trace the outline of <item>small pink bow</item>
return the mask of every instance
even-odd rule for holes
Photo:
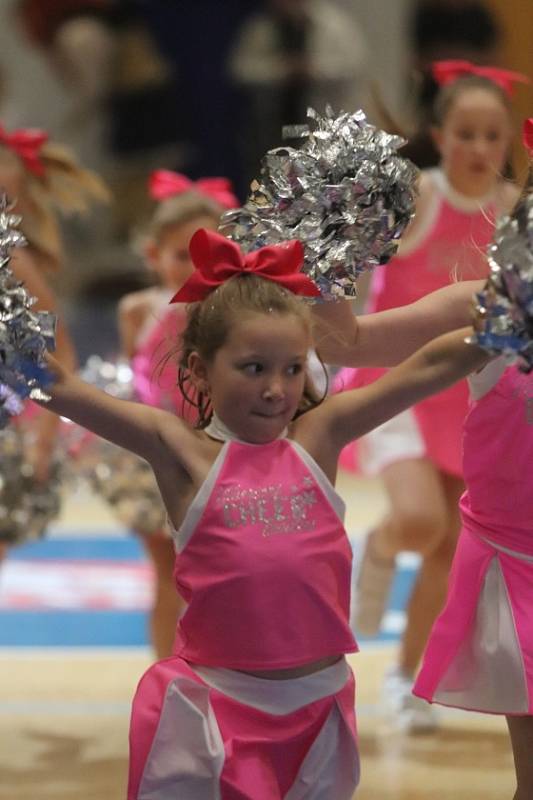
[[[486,78],[499,86],[510,96],[513,94],[516,82],[530,84],[530,79],[524,74],[491,66],[481,66],[475,65],[466,60],[445,60],[432,63],[432,73],[434,78],[439,85],[444,86],[464,76],[473,75]]]
[[[533,116],[524,121],[523,128],[523,142],[525,146],[529,153],[530,157],[533,157]]]
[[[160,201],[194,190],[203,195],[210,198],[226,208],[234,208],[239,207],[240,203],[232,191],[232,185],[228,179],[220,177],[211,177],[192,181],[185,175],[168,170],[160,169],[153,172],[149,179],[149,194],[154,199]]]
[[[40,158],[40,151],[42,147],[48,139],[48,134],[44,131],[37,129],[18,129],[9,134],[0,124],[0,144],[2,144],[20,157],[29,171],[39,177],[43,177],[45,173],[45,167]]]
[[[175,294],[170,303],[180,302],[187,303],[205,299],[215,289],[234,276],[245,273],[252,273],[276,283],[298,295],[313,296],[320,296],[319,290],[310,278],[300,271],[303,264],[304,254],[302,243],[295,240],[278,245],[265,246],[245,255],[236,243],[218,233],[204,229],[198,229],[191,239],[189,247],[190,255],[196,269],[179,291]]]

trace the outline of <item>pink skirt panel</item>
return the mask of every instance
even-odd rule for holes
[[[343,662],[318,674],[294,681],[267,681],[227,670],[198,668],[198,673],[180,658],[174,657],[154,664],[141,679],[133,705],[130,733],[130,767],[128,800],[283,800],[351,800],[359,779],[359,763],[356,742],[353,677]],[[327,689],[328,673],[338,691],[322,696]],[[313,700],[295,708],[294,695]]]
[[[531,715],[533,711],[533,562],[523,557],[503,552],[463,528],[460,536],[451,572],[446,605],[433,627],[425,652],[422,666],[413,690],[415,695],[443,705],[488,713],[511,715]]]
[[[424,452],[416,457],[428,458],[438,469],[450,474],[462,477],[462,428],[468,409],[468,390],[466,381],[461,381],[445,390],[424,400],[412,407],[412,414],[418,429],[416,438],[423,442]],[[365,386],[380,378],[387,370],[380,368],[368,368],[343,368],[336,375],[333,387],[334,392],[347,391]],[[346,446],[341,453],[339,464],[348,471],[365,471],[363,449],[356,441]],[[399,453],[397,457],[388,459],[388,464],[395,460],[402,460]],[[413,457],[408,450],[404,459]],[[362,445],[366,437],[361,440]]]

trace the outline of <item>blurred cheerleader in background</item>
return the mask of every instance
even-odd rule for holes
[[[13,212],[23,216],[21,230],[27,242],[27,247],[15,249],[10,265],[16,279],[24,282],[29,294],[37,298],[34,309],[56,310],[58,303],[50,281],[60,273],[65,261],[59,221],[61,215],[83,214],[95,203],[109,201],[108,190],[98,176],[82,167],[64,146],[49,141],[44,130],[22,129],[8,132],[0,124],[0,188],[13,203]],[[8,544],[41,535],[47,522],[59,511],[58,486],[52,462],[57,442],[60,421],[56,416],[28,401],[17,426],[18,436],[14,439],[12,430],[2,431],[3,467],[3,521],[0,530],[0,558],[4,557]],[[61,321],[56,329],[56,356],[69,369],[76,366],[76,356],[72,340]],[[10,468],[17,463],[17,474]]]
[[[132,364],[135,396],[144,403],[172,411],[192,423],[196,423],[196,412],[185,402],[177,384],[177,369],[175,360],[164,355],[173,349],[185,325],[185,305],[168,306],[170,300],[192,273],[193,267],[189,252],[189,240],[199,227],[216,230],[223,211],[239,206],[239,201],[232,192],[230,182],[223,178],[206,178],[193,182],[183,175],[166,170],[157,170],[151,176],[149,186],[150,195],[157,203],[142,247],[146,268],[157,278],[154,286],[125,295],[119,303],[118,319],[122,353]],[[173,541],[167,530],[165,513],[154,484],[153,502],[156,506],[149,518],[149,524],[133,525],[152,563],[155,574],[155,596],[151,620],[152,643],[159,659],[171,655],[180,603],[172,578],[175,555]],[[162,521],[157,526],[157,516]]]
[[[452,567],[446,605],[432,629],[414,690],[418,696],[443,705],[506,716],[513,750],[518,786],[513,800],[527,800],[533,796],[533,563],[531,463],[533,459],[533,372],[523,372],[504,355],[469,377],[471,404],[463,429],[463,466],[466,488],[460,503],[462,527]],[[530,280],[533,255],[531,248],[533,229],[533,166],[526,189],[509,222],[497,232],[492,256],[504,276],[506,268],[512,267],[511,287],[500,300],[502,308],[509,293],[519,294]],[[533,157],[533,118],[525,126],[525,144]],[[524,303],[526,328],[531,329],[531,303]],[[485,307],[478,321],[485,328],[490,314]],[[514,238],[512,243],[503,239],[511,231]]]
[[[380,427],[358,444],[359,459],[366,472],[381,475],[389,501],[389,513],[368,536],[357,575],[354,602],[354,623],[357,630],[370,636],[379,630],[395,570],[395,558],[400,551],[417,551],[423,560],[407,607],[407,623],[397,662],[386,678],[384,697],[402,726],[409,730],[431,730],[436,723],[430,708],[411,696],[411,687],[431,625],[442,606],[459,528],[458,503],[462,491],[461,430],[467,407],[468,389],[463,381],[440,394],[426,400]],[[518,195],[516,187],[501,177],[509,154],[512,132],[510,97],[515,83],[528,81],[523,75],[488,67],[477,67],[461,60],[435,63],[433,72],[441,87],[435,103],[433,136],[441,157],[440,167],[422,172],[415,218],[403,238],[397,256],[374,274],[367,311],[377,312],[408,304],[452,282],[485,277],[488,273],[485,250],[491,239],[497,218],[511,209]],[[384,370],[342,370],[336,382],[339,390],[365,385],[376,379]]]

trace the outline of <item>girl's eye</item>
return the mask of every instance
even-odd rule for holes
[[[257,362],[252,362],[242,366],[242,370],[247,374],[254,375],[259,374],[263,369],[263,365]]]
[[[290,367],[289,366],[288,373],[291,375],[297,375],[301,373],[303,369],[303,365],[301,364],[295,364]]]

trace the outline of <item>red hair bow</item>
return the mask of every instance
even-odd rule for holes
[[[168,170],[160,169],[153,172],[149,179],[149,192],[151,197],[157,201],[161,201],[184,193],[193,190],[215,201],[225,208],[234,208],[239,207],[240,203],[232,191],[232,185],[228,179],[218,177],[204,178],[194,182],[185,175]]]
[[[532,117],[525,120],[523,126],[523,141],[524,145],[528,151],[530,156],[533,157],[533,117]]]
[[[515,89],[514,83],[530,83],[530,79],[525,75],[521,73],[490,66],[481,66],[475,65],[466,60],[445,60],[432,63],[432,73],[435,80],[440,86],[444,86],[456,80],[461,77],[472,75],[485,78],[500,86],[510,97]]]
[[[204,229],[198,229],[190,240],[189,250],[196,270],[171,300],[170,303],[181,302],[187,303],[205,299],[210,293],[229,279],[243,273],[252,273],[276,283],[298,295],[312,296],[316,297],[321,295],[313,281],[300,271],[303,263],[304,254],[301,242],[294,240],[278,245],[272,245],[244,254],[236,243],[218,233]]]
[[[0,124],[0,144],[2,144],[20,157],[28,171],[39,177],[43,177],[45,173],[45,167],[40,158],[40,151],[42,147],[48,139],[48,134],[44,131],[37,129],[21,129],[8,133]]]

